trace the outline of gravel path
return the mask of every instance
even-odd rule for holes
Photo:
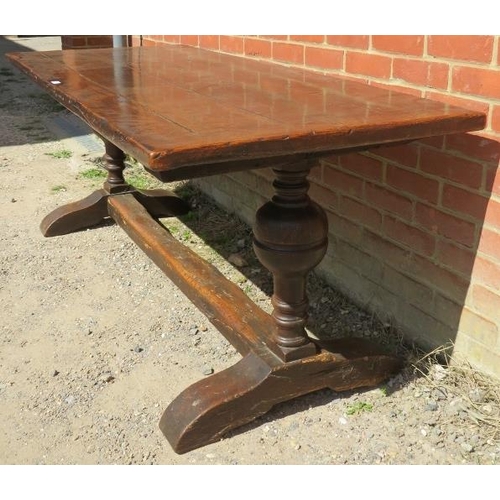
[[[92,137],[63,139],[52,125],[69,116],[4,60],[3,51],[16,49],[11,40],[0,39],[0,228],[0,316],[0,464],[500,464],[500,436],[495,434],[498,411],[498,385],[485,383],[481,376],[434,364],[426,365],[427,375],[422,377],[409,363],[406,369],[382,386],[371,390],[338,394],[324,390],[281,405],[222,441],[180,456],[173,452],[157,426],[163,410],[184,388],[203,377],[232,365],[240,358],[233,348],[117,226],[109,225],[61,237],[44,239],[38,228],[40,220],[53,208],[88,195],[97,182],[81,175],[103,151],[87,152],[81,143],[94,144]],[[374,338],[389,344],[396,334],[316,279],[311,279],[312,328]],[[211,251],[190,227],[176,221],[178,232],[194,248],[212,255],[214,264],[268,308],[268,277],[252,259],[248,228],[209,204],[200,194],[194,194],[196,210],[206,210],[237,225],[239,233],[226,247],[228,256],[237,251],[249,264],[239,269]],[[23,41],[25,47],[51,47],[52,38]]]

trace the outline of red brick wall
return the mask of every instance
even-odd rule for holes
[[[112,35],[62,35],[61,38],[62,49],[72,49],[95,48],[109,48],[113,46],[112,39]]]
[[[480,133],[454,135],[416,142],[408,145],[375,149],[366,153],[331,157],[312,173],[311,195],[326,209],[330,224],[330,248],[320,270],[334,285],[366,307],[392,321],[410,337],[427,346],[435,346],[450,340],[455,341],[456,351],[466,355],[469,361],[486,371],[500,376],[500,343],[498,327],[500,319],[500,177],[498,170],[500,155],[500,36],[440,36],[324,35],[208,36],[146,35],[132,38],[134,44],[180,43],[319,71],[483,111],[488,115],[487,128]],[[228,208],[237,211],[251,223],[255,210],[270,193],[270,171],[256,171],[203,181],[203,187]]]

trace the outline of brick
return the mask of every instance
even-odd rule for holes
[[[490,193],[499,196],[500,194],[500,170],[497,165],[486,165],[485,187],[485,191],[487,195]]]
[[[181,35],[180,38],[180,43],[183,44],[197,47],[199,43],[199,39],[198,35]]]
[[[305,49],[305,63],[307,66],[316,67],[324,69],[343,69],[343,51],[332,49],[306,46]]]
[[[474,217],[482,221],[484,218],[488,201],[486,197],[467,191],[451,185],[445,184],[443,187],[442,203],[443,207],[451,209],[462,214]]]
[[[482,101],[478,100],[473,97],[469,98],[463,97],[459,97],[452,95],[448,93],[440,93],[436,91],[431,91],[427,90],[425,93],[425,97],[430,99],[460,107],[481,113],[488,114],[489,108],[489,104]]]
[[[390,57],[374,54],[351,52],[347,52],[346,57],[346,71],[347,73],[364,75],[373,77],[389,79],[391,75],[391,68],[392,60]]]
[[[266,40],[254,39],[250,39],[246,38],[244,41],[244,51],[246,55],[255,57],[270,58],[272,55],[272,43]]]
[[[394,84],[391,79],[391,83],[378,82],[376,81],[370,82],[370,84],[376,87],[382,88],[393,91],[405,94],[412,95],[419,98],[423,97],[424,91],[420,89],[411,87],[407,85],[406,86],[398,85]]]
[[[261,35],[258,37],[271,40],[288,40],[288,35]]]
[[[405,270],[410,269],[412,258],[412,252],[409,250],[401,247],[389,240],[369,230],[364,230],[362,243],[364,250],[372,255],[377,256],[381,261],[389,264],[396,269]]]
[[[416,143],[419,147],[424,146],[428,146],[432,147],[436,149],[444,149],[445,141],[445,136],[439,136],[430,137],[419,139],[417,143]]]
[[[472,301],[475,310],[480,311],[483,316],[496,323],[500,323],[500,294],[490,290],[479,284],[473,284],[472,289]]]
[[[180,36],[178,35],[163,35],[163,42],[168,43],[176,43],[176,44],[180,43]],[[198,38],[197,34],[196,37]]]
[[[500,134],[500,105],[495,105],[497,106],[493,106],[493,109],[491,118],[490,127],[492,131],[498,134]]]
[[[400,79],[413,84],[426,86],[435,88],[446,89],[448,86],[448,80],[449,68],[448,64],[410,59],[395,58],[393,62],[393,78]]]
[[[290,35],[289,38],[292,41],[311,43],[323,43],[326,36],[322,35]]]
[[[387,216],[384,219],[384,232],[386,236],[407,247],[417,253],[422,255],[429,256],[433,255],[436,243],[434,236],[395,218]]]
[[[323,177],[323,166],[321,163],[314,166],[313,167],[310,172],[308,176],[309,180],[313,180],[322,181]]]
[[[466,156],[473,160],[490,162],[496,167],[500,161],[500,146],[499,142],[482,136],[470,133],[461,133],[459,134],[453,134],[446,136],[445,142],[447,151],[454,152],[458,152],[462,155]]]
[[[331,166],[325,165],[323,173],[323,182],[328,185],[332,189],[357,198],[362,198],[363,194],[363,188],[364,182],[359,178],[339,170]]]
[[[488,206],[486,212],[485,218],[485,222],[496,227],[496,228],[500,228],[500,203],[493,199],[489,199]]]
[[[424,36],[420,35],[372,35],[372,47],[378,50],[400,53],[417,56],[422,56],[424,47]]]
[[[219,35],[199,35],[199,47],[203,48],[219,50],[220,48],[220,39]]]
[[[479,371],[490,376],[495,379],[500,379],[500,355],[498,352],[498,348],[494,350],[490,347],[485,347],[482,343],[476,342],[465,333],[459,331],[454,349],[452,362],[457,358],[459,363],[467,363]]]
[[[272,56],[274,60],[297,64],[304,65],[304,46],[300,45],[292,44],[288,43],[274,42],[272,46]]]
[[[500,263],[500,232],[497,232],[484,227],[483,227],[481,232],[478,250],[480,252],[491,258],[495,259]]]
[[[311,199],[326,209],[334,208],[334,209],[338,207],[338,195],[330,189],[326,188],[315,183],[311,183],[309,193]]]
[[[97,36],[87,36],[87,44],[89,47],[96,48],[109,48],[113,46],[113,40],[111,35],[99,35]]]
[[[337,247],[337,254],[338,258],[352,268],[354,268],[360,274],[375,282],[381,282],[383,267],[379,260],[351,245],[339,239]]]
[[[423,257],[415,255],[412,264],[413,275],[420,281],[425,283],[433,288],[438,289],[442,295],[460,303],[464,303],[469,286],[469,279],[456,274],[450,270],[446,269]]]
[[[400,309],[399,316],[404,319],[404,328],[412,336],[415,343],[425,350],[431,350],[436,347],[447,343],[454,338],[456,331],[449,326],[435,319],[429,313],[424,312],[408,303],[404,303]]]
[[[340,156],[340,164],[343,168],[363,177],[373,180],[382,181],[383,177],[383,162],[377,159],[362,154],[354,153],[353,153]]]
[[[376,210],[356,200],[343,196],[339,197],[339,210],[341,214],[347,218],[373,230],[380,231],[382,220],[381,214]]]
[[[488,287],[488,288],[500,291],[500,266],[496,263],[486,259],[480,256],[477,256],[474,263],[473,276],[474,282],[478,282]]]
[[[369,35],[327,35],[327,44],[345,47],[361,49],[369,49]]]
[[[422,310],[430,312],[434,309],[433,299],[434,291],[430,288],[405,275],[400,273],[388,266],[385,266],[383,276],[381,283],[382,286],[392,292],[398,294],[401,298]]]
[[[441,211],[436,208],[419,203],[416,204],[415,211],[415,221],[425,229],[435,234],[448,238],[453,241],[460,243],[470,248],[474,247],[476,239],[476,225],[470,222]]]
[[[244,42],[241,37],[220,35],[220,50],[225,52],[241,54],[244,52]]]
[[[494,40],[494,36],[478,35],[471,36],[457,35],[433,35],[428,37],[428,45],[427,50],[428,54],[437,57],[448,58],[452,59],[487,63],[491,62],[493,49]]]
[[[467,277],[471,276],[472,271],[475,259],[475,253],[469,249],[443,239],[439,239],[436,244],[436,253],[435,258],[437,263],[445,267],[453,269],[454,271],[462,274]]]
[[[142,43],[142,45],[146,47],[151,46],[157,46],[158,42],[155,40],[147,38],[143,38]]]
[[[255,188],[257,192],[263,196],[268,200],[270,200],[274,194],[274,189],[271,182],[269,182],[269,180],[265,178],[260,176],[256,176],[256,178],[255,182],[256,186]]]
[[[394,188],[401,190],[419,199],[433,203],[437,203],[439,192],[439,184],[436,180],[425,177],[418,173],[400,168],[394,165],[387,165],[387,183]]]
[[[413,202],[407,198],[397,193],[380,186],[375,185],[370,183],[366,183],[365,188],[365,198],[368,203],[378,208],[396,215],[409,221],[412,219],[413,211]]]
[[[419,151],[419,146],[413,143],[414,144],[410,144],[391,146],[383,146],[370,150],[370,154],[378,156],[407,167],[416,168],[417,166]]]
[[[459,330],[475,341],[491,347],[495,347],[498,337],[498,328],[496,324],[468,308],[464,308],[460,319]]]
[[[455,182],[467,187],[471,188],[480,189],[482,182],[483,170],[483,166],[479,163],[455,156],[445,152],[436,151],[429,148],[422,148],[420,155],[420,169],[424,172],[446,180]]]
[[[452,91],[465,93],[471,95],[476,95],[489,98],[500,99],[500,70],[478,68],[474,67],[458,66],[453,68],[452,79]]]
[[[330,233],[337,237],[353,244],[360,244],[362,240],[363,230],[360,225],[352,222],[346,218],[327,210],[327,215]]]
[[[434,303],[434,308],[433,317],[456,330],[457,330],[462,315],[463,305],[457,303],[435,292]]]

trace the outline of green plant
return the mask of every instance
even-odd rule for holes
[[[63,149],[50,153],[45,153],[46,155],[54,157],[54,158],[63,159],[71,158],[73,153],[69,150],[65,149]]]
[[[91,180],[105,178],[107,175],[106,171],[102,169],[98,168],[90,168],[80,172],[79,176],[82,178]]]
[[[373,407],[374,406],[370,403],[364,402],[357,402],[348,406],[346,412],[347,415],[353,415],[361,413],[366,412],[372,411]]]
[[[52,186],[51,191],[54,193],[63,192],[67,190],[66,186],[62,185],[57,185],[53,187]]]

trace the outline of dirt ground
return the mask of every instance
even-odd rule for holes
[[[376,339],[407,357],[407,365],[401,373],[377,388],[339,394],[325,390],[280,405],[221,441],[183,455],[175,454],[157,426],[163,410],[186,386],[234,364],[240,358],[233,348],[117,226],[109,225],[61,237],[43,238],[38,227],[41,219],[55,207],[85,197],[102,181],[94,168],[103,150],[95,137],[81,133],[69,115],[5,60],[4,51],[57,48],[58,38],[0,39],[0,298],[0,464],[159,464],[163,465],[310,464],[500,464],[499,386],[465,367],[447,367],[430,361],[418,361],[414,352],[399,344],[397,333],[338,294],[316,278],[311,279],[312,327]],[[171,222],[174,233],[204,255],[264,306],[268,307],[269,277],[252,258],[249,227],[214,207],[202,195],[191,188],[189,198],[196,211],[209,214],[234,237],[207,246],[194,217]],[[228,257],[237,253],[248,261],[238,262]],[[69,120],[72,137],[60,126]]]

